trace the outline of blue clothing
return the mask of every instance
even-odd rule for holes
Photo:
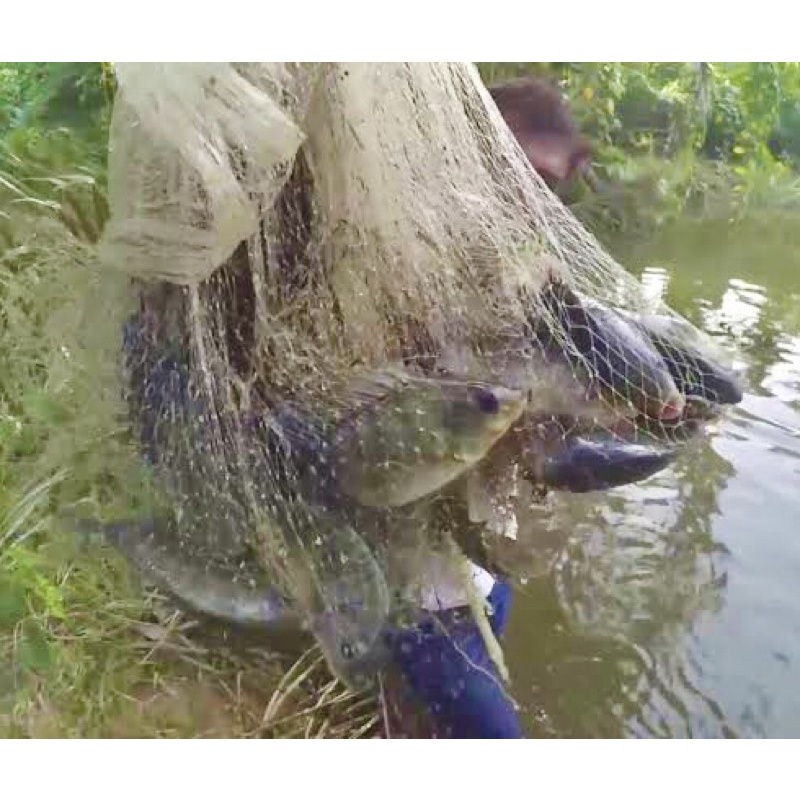
[[[455,609],[437,614],[426,613],[416,627],[389,635],[389,640],[394,662],[399,665],[406,680],[410,698],[414,698],[429,710],[440,738],[524,738],[519,716],[506,692],[488,653],[479,630],[468,609]],[[507,582],[497,580],[488,598],[492,611],[490,621],[494,634],[499,637],[506,626],[512,598],[512,588]]]

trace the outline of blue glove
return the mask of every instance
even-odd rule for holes
[[[479,630],[468,609],[455,609],[434,614],[427,612],[414,628],[393,633],[389,638],[394,663],[400,667],[411,695],[428,710],[438,734],[443,738],[524,738],[520,719],[489,656]],[[487,598],[493,610],[490,621],[495,636],[500,636],[506,625],[513,593],[510,584],[498,580]]]
[[[502,580],[497,580],[492,590],[487,598],[492,611],[489,621],[493,632],[496,637],[500,638],[505,630],[511,609],[513,598],[513,594],[511,584]]]

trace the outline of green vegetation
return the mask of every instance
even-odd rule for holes
[[[62,335],[80,311],[68,301],[92,286],[92,250],[107,216],[104,186],[106,143],[114,81],[108,65],[93,63],[0,63],[0,359],[0,734],[25,736],[362,735],[374,729],[374,708],[336,685],[308,652],[295,664],[270,659],[262,648],[213,635],[154,595],[144,596],[117,556],[103,547],[78,544],[57,533],[54,508],[85,504],[105,512],[134,498],[132,482],[106,465],[124,461],[127,447],[116,432],[108,398],[97,398],[89,360],[82,372],[72,367],[80,340],[66,346]],[[794,211],[800,204],[800,64],[480,64],[487,81],[529,72],[555,77],[571,98],[577,119],[595,144],[595,170],[607,190],[598,195],[576,189],[573,209],[597,232],[636,235],[687,212],[727,219],[754,209]],[[113,347],[113,332],[94,334]]]
[[[570,99],[577,120],[595,147],[595,170],[607,190],[600,194],[579,193],[572,207],[581,219],[601,236],[614,230],[628,236],[650,233],[653,228],[685,214],[730,219],[757,212],[792,211],[800,207],[800,63],[689,63],[685,62],[631,63],[595,63],[479,64],[480,72],[487,82],[528,74],[545,75],[558,82]]]
[[[53,512],[75,508],[110,515],[136,498],[136,470],[125,471],[127,450],[113,419],[114,398],[98,396],[96,371],[107,361],[90,356],[106,339],[114,348],[120,332],[104,327],[106,314],[95,314],[81,326],[82,296],[93,290],[92,249],[107,217],[104,166],[111,93],[108,69],[98,64],[5,64],[0,67],[0,379],[0,736],[268,736],[367,735],[375,726],[374,706],[334,683],[313,649],[293,663],[251,643],[216,634],[167,605],[155,594],[145,595],[115,551],[61,534]]]

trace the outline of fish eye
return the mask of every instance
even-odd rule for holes
[[[487,389],[481,388],[477,388],[475,397],[478,408],[483,412],[489,414],[496,414],[499,410],[499,401],[495,393]]]
[[[349,642],[343,642],[340,647],[340,650],[342,657],[348,660],[353,658],[354,654],[354,650],[352,646]]]

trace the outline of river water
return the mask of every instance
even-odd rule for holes
[[[530,736],[800,737],[800,356],[800,225],[796,218],[774,216],[737,222],[681,221],[648,242],[610,243],[612,253],[654,293],[733,350],[744,371],[748,391],[742,404],[713,429],[711,437],[688,448],[674,467],[637,486],[605,493],[557,496],[548,509],[531,512],[519,535],[528,563],[518,589],[505,644],[517,699],[521,702]]]

